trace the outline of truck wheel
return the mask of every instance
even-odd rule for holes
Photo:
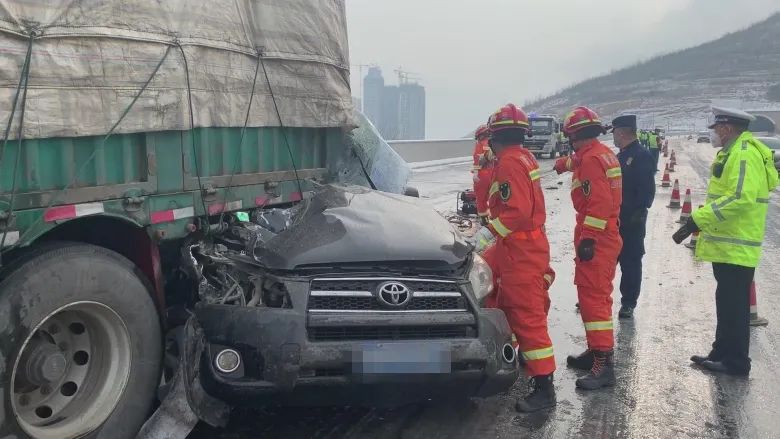
[[[161,358],[161,333],[158,315],[150,294],[150,289],[134,265],[117,253],[95,246],[79,244],[59,244],[32,253],[14,264],[15,268],[0,281],[0,390],[3,398],[0,413],[0,436],[14,438],[58,439],[79,437],[100,438],[134,438],[149,413],[159,378]]]
[[[556,151],[553,149],[549,154],[549,159],[555,159],[556,157]]]

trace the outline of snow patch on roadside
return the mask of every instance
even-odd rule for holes
[[[466,157],[461,157],[428,161],[423,162],[409,163],[410,167],[413,169],[422,169],[435,167],[467,163],[472,161],[474,159],[470,156],[464,156]]]

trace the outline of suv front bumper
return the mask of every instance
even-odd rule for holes
[[[511,340],[511,332],[503,312],[493,309],[482,309],[470,314],[475,320],[477,330],[474,338],[387,341],[381,340],[312,342],[307,332],[307,312],[294,309],[254,308],[219,305],[200,305],[196,310],[196,317],[205,334],[206,346],[201,365],[201,378],[203,386],[209,394],[234,405],[261,405],[270,403],[288,405],[319,405],[342,404],[375,406],[389,404],[393,405],[429,399],[494,395],[510,388],[518,378],[520,370],[517,361],[506,362],[501,351]],[[365,373],[365,364],[360,360],[386,348],[427,350],[443,352],[437,373],[411,373],[407,364],[394,373]],[[240,353],[243,367],[232,373],[221,373],[215,369],[215,356],[224,349],[232,349]],[[389,317],[366,315],[367,324],[372,319]],[[444,319],[448,317],[431,315],[431,319]]]

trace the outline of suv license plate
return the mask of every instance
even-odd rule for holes
[[[440,343],[377,343],[361,345],[359,350],[352,352],[352,373],[373,375],[380,374],[447,374],[451,372],[451,351],[448,345]]]

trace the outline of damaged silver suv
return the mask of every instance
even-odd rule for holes
[[[310,197],[290,209],[259,211],[247,221],[235,220],[220,233],[184,247],[190,277],[200,297],[194,314],[203,335],[203,353],[200,363],[201,384],[208,394],[229,404],[325,404],[383,405],[457,396],[490,396],[510,388],[518,377],[519,369],[507,322],[501,310],[481,308],[480,303],[492,289],[492,274],[486,264],[440,215],[411,198],[355,187],[323,186]]]

